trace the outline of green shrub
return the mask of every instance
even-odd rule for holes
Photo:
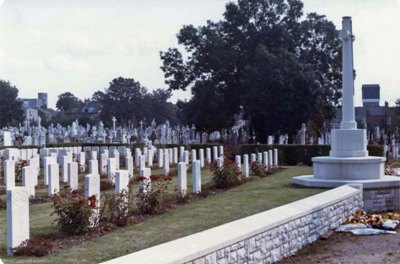
[[[267,172],[266,174],[267,169],[259,162],[252,162],[250,165],[250,170],[253,176],[258,176],[262,178],[267,176]]]
[[[140,185],[141,185],[136,195],[136,204],[138,208],[142,214],[154,214],[159,212],[161,208],[165,201],[169,187],[169,185],[172,180],[172,176],[167,176],[151,175],[149,180],[143,176],[139,177]]]
[[[71,234],[81,234],[85,233],[89,231],[91,222],[90,221],[93,212],[92,208],[96,208],[96,196],[92,197],[86,198],[76,193],[68,194],[60,193],[56,194],[52,197],[53,203],[54,211],[51,215],[55,215],[57,216],[55,220],[61,231]]]
[[[214,169],[213,175],[212,177],[212,181],[215,187],[219,189],[228,189],[239,185],[243,183],[243,182],[240,171],[232,161],[229,160],[225,162],[223,167]]]

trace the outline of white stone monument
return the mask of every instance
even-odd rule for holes
[[[339,129],[333,129],[331,132],[331,150],[329,156],[321,157],[315,157],[312,159],[314,168],[314,175],[310,175],[294,177],[292,181],[295,184],[313,187],[334,187],[350,183],[355,184],[363,184],[364,188],[370,189],[379,188],[391,188],[394,186],[400,186],[400,178],[384,176],[384,163],[386,159],[383,157],[378,157],[368,156],[366,129],[357,129],[355,120],[354,99],[354,87],[353,54],[352,50],[354,38],[352,31],[352,23],[350,17],[343,17],[342,25],[343,29],[339,32],[339,36],[343,43],[342,68],[343,99],[342,108],[342,121]],[[400,201],[397,201],[397,206],[400,210]],[[365,208],[368,210],[368,206],[364,203]],[[395,190],[399,193],[399,189]]]
[[[12,249],[17,247],[24,241],[30,238],[30,232],[29,209],[29,193],[25,187],[14,187],[7,191],[7,196],[6,200],[7,206],[7,255],[13,255]]]
[[[194,161],[192,161],[192,193],[200,193],[201,191],[201,168],[199,159]]]

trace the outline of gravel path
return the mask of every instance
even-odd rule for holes
[[[294,263],[298,264],[307,263],[347,263],[351,264],[378,263],[386,263],[395,264],[400,263],[400,228],[397,229],[397,234],[389,234],[370,236],[357,236],[346,233],[333,233],[328,239],[324,240],[320,239],[311,245],[306,246],[294,256],[284,259],[278,263]]]

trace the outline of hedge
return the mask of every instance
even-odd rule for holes
[[[254,153],[261,152],[274,149],[278,149],[279,161],[280,165],[289,165],[293,166],[298,165],[307,165],[312,166],[312,157],[323,156],[329,156],[330,145],[281,145],[249,144],[245,144],[239,146],[239,151],[241,155]],[[370,156],[384,156],[384,150],[382,145],[368,145],[367,148]]]

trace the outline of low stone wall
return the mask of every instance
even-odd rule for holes
[[[105,263],[139,263],[143,264],[170,263],[189,263],[193,264],[214,263],[271,263],[293,254],[305,245],[315,241],[330,229],[338,227],[343,220],[363,206],[362,190],[346,185],[282,206],[191,235],[121,257]]]
[[[369,189],[364,189],[363,193],[364,201],[364,209],[368,211],[375,212],[395,211],[400,210],[400,181],[398,186],[387,187],[383,188]]]

